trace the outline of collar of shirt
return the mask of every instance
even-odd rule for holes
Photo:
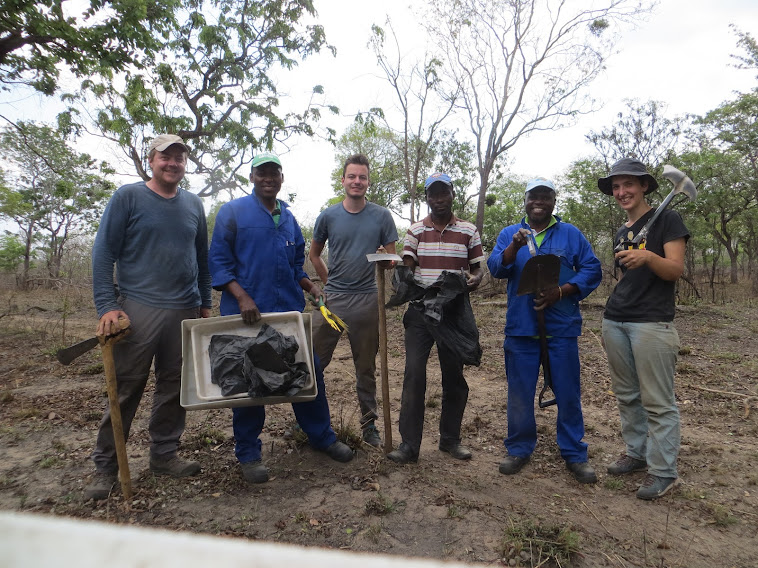
[[[432,221],[431,213],[422,220],[423,225],[436,230]],[[456,217],[453,212],[450,222],[446,226],[446,228],[450,226],[454,225],[460,221],[460,219]]]

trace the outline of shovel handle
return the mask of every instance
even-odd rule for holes
[[[537,310],[537,320],[540,339],[540,356],[542,365],[544,382],[543,387],[538,398],[538,404],[540,408],[545,408],[557,404],[555,397],[544,402],[543,398],[548,390],[553,391],[552,375],[549,356],[544,310]]]
[[[99,335],[97,337],[101,347],[106,385],[109,402],[111,423],[119,470],[119,477],[124,499],[128,502],[132,496],[131,480],[126,449],[126,439],[123,426],[118,394],[117,377],[113,353],[113,346],[131,331],[129,318],[119,317],[119,332],[111,336]]]
[[[377,264],[376,270],[378,290],[379,327],[380,347],[380,368],[383,412],[385,441],[384,446],[385,455],[393,450],[392,436],[392,429],[388,372],[387,333],[385,298],[385,278],[384,269]]]
[[[131,480],[126,449],[124,430],[118,396],[116,373],[113,355],[113,341],[106,340],[102,347],[102,353],[110,411],[111,423],[119,470],[119,477],[123,496],[126,501],[130,500],[132,496]]]

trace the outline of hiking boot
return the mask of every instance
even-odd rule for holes
[[[181,458],[175,454],[170,454],[166,456],[159,456],[151,455],[149,466],[150,470],[156,475],[164,475],[177,478],[193,476],[199,473],[201,469],[199,462],[188,460]]]
[[[363,428],[362,433],[362,438],[364,442],[374,447],[379,448],[382,444],[382,440],[378,431],[378,430],[373,423]]]
[[[396,449],[386,455],[388,459],[398,464],[416,463],[418,460],[418,454],[415,453],[407,443],[403,442]]]
[[[470,450],[459,443],[447,444],[439,443],[439,451],[445,452],[449,454],[454,458],[460,460],[470,460],[472,457],[472,453]]]
[[[584,484],[592,484],[597,482],[597,477],[595,472],[588,462],[578,462],[570,463],[566,462],[566,467],[573,475],[578,482]]]
[[[93,499],[97,501],[107,499],[111,493],[117,489],[118,476],[118,472],[96,472],[91,481],[84,489],[84,499],[89,500]]]
[[[263,464],[261,459],[260,459],[240,464],[243,478],[249,483],[256,484],[267,482],[269,480],[268,471],[265,465]]]
[[[672,488],[679,484],[678,478],[671,478],[661,477],[650,474],[648,474],[636,494],[637,498],[645,500],[653,500],[663,496]]]
[[[530,456],[523,457],[507,455],[501,462],[499,468],[500,474],[509,475],[517,474],[530,460]]]
[[[608,466],[607,470],[610,475],[621,475],[639,471],[647,470],[647,465],[646,461],[633,458],[623,453],[620,458],[615,463]]]
[[[322,450],[325,453],[333,460],[344,463],[351,461],[353,458],[353,451],[349,446],[339,441],[335,441],[333,444]]]

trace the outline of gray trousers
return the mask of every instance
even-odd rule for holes
[[[362,428],[377,419],[376,382],[376,357],[379,346],[379,327],[378,298],[376,292],[354,294],[330,293],[327,300],[328,308],[345,322],[349,328],[347,333],[351,348],[356,374],[356,388],[361,414],[360,423]],[[314,328],[313,343],[315,352],[321,361],[324,370],[332,359],[333,353],[341,335],[328,324],[318,310],[314,310],[313,324]]]
[[[114,345],[114,361],[116,370],[118,395],[125,436],[128,440],[130,429],[147,382],[153,358],[155,362],[155,388],[149,426],[151,444],[150,453],[155,456],[167,456],[176,453],[184,429],[186,412],[180,405],[180,382],[182,359],[181,320],[199,317],[198,308],[186,309],[161,309],[151,307],[126,299],[121,306],[131,320],[131,333]],[[92,457],[98,472],[116,472],[118,468],[109,408],[107,408],[101,423]]]
[[[680,418],[674,391],[674,381],[676,362],[680,344],[679,336],[672,322],[618,322],[602,319],[602,334],[608,359],[612,387],[617,399],[621,422],[622,436],[627,446],[626,452],[629,457],[648,462],[648,473],[661,477],[677,478],[677,459],[680,448]]]

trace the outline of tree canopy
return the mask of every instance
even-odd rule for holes
[[[248,166],[254,154],[296,135],[314,136],[314,122],[320,118],[321,108],[311,100],[299,110],[282,110],[277,78],[279,74],[292,70],[301,59],[328,47],[322,25],[304,23],[316,13],[312,0],[185,0],[161,50],[139,57],[140,67],[127,74],[124,83],[90,80],[83,82],[83,92],[77,98],[81,104],[71,108],[71,123],[81,120],[80,113],[88,113],[93,104],[98,108],[90,117],[102,135],[117,142],[142,178],[149,179],[145,161],[147,144],[154,135],[169,132],[181,136],[191,148],[187,173],[201,178],[200,196],[212,195],[224,190],[231,191],[248,183]],[[321,96],[322,89],[315,85],[313,97]],[[336,107],[326,107],[336,113]]]
[[[87,2],[65,2],[61,0],[0,0],[0,81],[6,88],[15,84],[26,84],[47,95],[51,95],[57,90],[61,64],[65,64],[75,75],[82,77],[97,74],[111,78],[114,72],[119,72],[138,62],[136,56],[141,53],[151,53],[161,45],[174,21],[173,12],[180,4],[180,0],[165,0],[158,2],[143,0],[91,0]]]
[[[12,127],[7,127],[0,132],[0,154],[6,161],[4,170],[0,170],[0,218],[16,223],[24,248],[24,274],[21,282],[25,282],[35,247],[41,246],[50,278],[60,277],[61,260],[67,243],[72,236],[93,231],[114,188],[114,184],[106,179],[114,172],[107,165],[71,148],[62,133],[48,126],[22,122]]]

